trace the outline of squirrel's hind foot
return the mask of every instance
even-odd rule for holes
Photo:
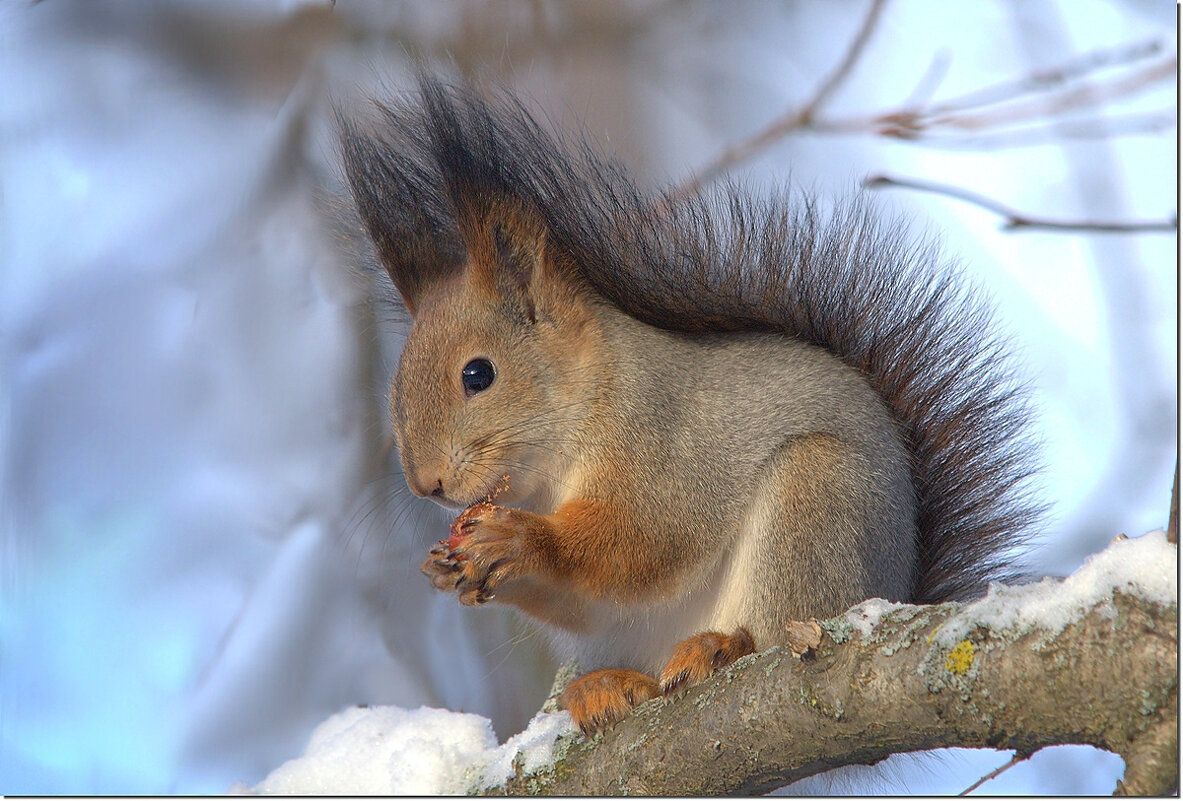
[[[740,626],[731,637],[718,632],[706,632],[690,637],[677,645],[661,674],[660,682],[662,694],[668,696],[677,694],[689,686],[698,683],[715,671],[730,664],[745,655],[755,652],[754,640],[746,628]]]
[[[576,679],[569,684],[562,694],[562,703],[584,734],[589,738],[613,725],[624,717],[634,707],[660,694],[657,682],[649,676],[634,670],[622,669],[604,669],[589,673]]]

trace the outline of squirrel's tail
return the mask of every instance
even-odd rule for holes
[[[451,215],[463,215],[465,197],[499,195],[542,220],[549,240],[580,280],[630,315],[656,326],[676,331],[777,331],[819,345],[861,372],[890,407],[912,457],[911,471],[918,500],[919,562],[911,601],[927,603],[970,597],[982,591],[987,580],[1017,577],[1017,551],[1041,511],[1025,488],[1033,471],[1023,398],[1008,366],[1003,342],[989,332],[990,311],[956,269],[929,246],[911,244],[903,224],[883,221],[858,200],[824,215],[810,199],[793,203],[785,196],[754,198],[732,186],[684,201],[645,192],[583,140],[565,140],[541,127],[521,102],[509,96],[493,101],[420,75],[420,95],[384,112],[398,123],[380,144],[405,185],[401,191],[423,196],[418,207],[441,210],[430,226],[411,226],[447,243],[457,238]]]

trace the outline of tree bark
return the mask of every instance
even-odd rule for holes
[[[956,746],[1013,749],[1026,755],[1053,744],[1089,744],[1123,756],[1127,770],[1116,791],[1129,794],[1166,794],[1178,785],[1177,599],[1161,604],[1116,590],[1064,628],[1042,628],[1020,623],[997,628],[974,625],[953,644],[939,630],[957,631],[968,613],[964,604],[895,607],[864,637],[842,616],[823,623],[821,644],[797,658],[786,646],[745,657],[678,699],[654,699],[606,734],[592,741],[572,737],[552,771],[530,776],[518,775],[496,791],[517,794],[709,795],[764,792],[817,773],[850,764],[873,764],[895,753]]]

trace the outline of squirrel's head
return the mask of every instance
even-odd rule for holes
[[[412,491],[448,506],[463,507],[494,495],[499,504],[550,505],[559,499],[565,467],[573,463],[583,421],[594,406],[598,331],[594,295],[582,285],[571,258],[555,240],[530,186],[529,163],[505,163],[497,139],[508,134],[494,126],[487,107],[477,97],[421,78],[421,102],[381,108],[386,125],[366,132],[349,119],[341,119],[341,142],[347,176],[359,215],[413,320],[392,387],[391,410],[405,476]]]
[[[551,503],[576,452],[580,427],[593,401],[596,321],[580,295],[551,272],[543,242],[496,223],[491,231],[490,248],[474,248],[460,271],[406,302],[414,319],[392,386],[391,410],[405,476],[412,491],[448,506],[463,507],[495,494],[498,504]]]

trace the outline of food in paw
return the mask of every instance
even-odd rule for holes
[[[469,534],[468,529],[486,515],[497,508],[494,504],[487,500],[484,500],[469,506],[458,515],[452,523],[449,532],[449,538],[445,541],[441,540],[441,544],[446,543],[450,550],[455,550],[463,539]]]

